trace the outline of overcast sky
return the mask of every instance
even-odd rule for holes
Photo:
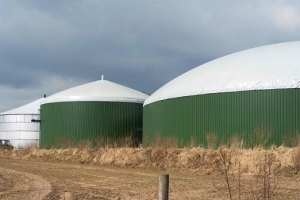
[[[31,102],[41,97],[45,94],[50,95],[65,89],[97,80],[104,74],[106,79],[125,86],[150,94],[171,80],[189,70],[213,59],[245,49],[274,43],[300,40],[300,1],[258,0],[239,1],[233,0],[206,0],[150,0],[146,1],[134,0],[85,0],[72,1],[62,0],[17,0],[1,0],[0,5],[0,113]]]

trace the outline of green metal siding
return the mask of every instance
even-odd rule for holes
[[[267,132],[271,132],[271,136],[267,144],[272,144],[281,145],[285,139],[291,139],[297,135],[300,128],[300,89],[275,89],[273,90],[247,91],[209,94],[170,99],[152,103],[145,106],[143,112],[143,133],[144,143],[148,144],[159,135],[162,137],[173,137],[177,138],[180,146],[189,145],[192,137],[197,144],[206,145],[207,140],[206,136],[210,132],[214,133],[218,138],[219,142],[227,142],[231,136],[236,135],[248,142],[255,141],[254,132],[258,130]]]
[[[142,104],[136,103],[114,102],[90,102],[86,101],[84,102],[64,102],[52,103],[41,105],[41,115],[40,138],[40,147],[45,148],[56,147],[57,145],[56,139],[63,137],[70,138],[74,144],[84,140],[88,140],[94,142],[96,138],[100,136],[104,138],[115,138],[117,139],[130,134],[135,136],[137,140],[141,140],[142,118]]]

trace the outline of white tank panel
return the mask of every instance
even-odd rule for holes
[[[0,123],[0,132],[4,132],[21,131],[26,131],[28,132],[39,131],[39,123]]]
[[[39,146],[39,141],[37,140],[32,140],[34,139],[28,140],[12,140],[14,139],[10,140],[12,146],[16,149],[24,148],[29,147],[34,147],[38,148]]]
[[[42,98],[31,103],[25,105],[3,113],[0,113],[0,139],[5,139],[10,140],[11,144],[16,148],[38,147],[39,143],[39,131],[40,123],[32,122],[32,119],[39,120],[39,111]]]

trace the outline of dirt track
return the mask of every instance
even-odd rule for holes
[[[76,149],[56,150],[26,150],[20,151],[1,151],[0,166],[0,199],[106,199],[118,199],[122,200],[133,199],[157,199],[158,176],[162,173],[168,173],[170,177],[169,199],[223,199],[228,199],[224,176],[216,171],[217,163],[211,159],[217,159],[217,151],[198,149],[190,149],[164,151],[152,150],[117,149],[113,151],[109,150],[80,150]],[[300,184],[298,172],[291,168],[290,154],[293,150],[282,148],[270,150],[276,159],[272,166],[289,173],[283,173],[278,177],[273,199],[300,199]],[[255,199],[253,189],[257,184],[254,177],[258,177],[253,167],[259,164],[253,155],[263,151],[258,149],[254,151],[240,150],[235,154],[243,164],[242,171],[242,199]],[[236,171],[236,157],[232,157],[232,171]],[[163,155],[169,159],[159,159]]]
[[[0,173],[2,180],[2,187],[3,185],[0,195],[1,195],[1,199],[42,199],[46,197],[52,189],[49,181],[47,181],[40,177],[36,175],[29,173],[23,172],[19,172],[15,170],[0,168],[1,173]]]
[[[108,166],[96,166],[56,163],[39,162],[4,159],[0,159],[1,175],[1,182],[6,176],[9,181],[10,187],[6,188],[5,193],[0,193],[0,199],[152,199],[157,199],[158,174],[168,172],[170,175],[170,199],[210,199],[218,196],[215,192],[211,184],[211,176],[208,180],[208,176],[198,176],[189,172],[176,170],[144,169],[138,169]],[[42,188],[31,185],[33,180],[34,184],[42,181],[45,186],[41,191],[32,192],[31,190],[37,190]],[[53,187],[47,186],[47,182]],[[42,194],[48,194],[44,198]],[[38,193],[40,198],[36,198]],[[4,169],[13,169],[11,170],[2,170]],[[37,177],[43,177],[43,180]]]

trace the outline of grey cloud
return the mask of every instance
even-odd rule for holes
[[[100,79],[101,74],[105,74],[107,79],[115,82],[150,94],[163,85],[177,76],[199,65],[221,56],[242,50],[262,45],[300,39],[297,15],[296,11],[300,11],[299,3],[295,1],[189,1],[171,0],[159,1],[78,1],[16,1],[3,1],[0,10],[0,84],[1,88],[0,112],[32,101],[44,93],[51,94],[75,85]],[[293,20],[289,26],[282,26],[279,20],[282,15],[285,20]],[[286,14],[284,8],[293,10],[293,15]],[[19,91],[31,91],[29,93]]]

